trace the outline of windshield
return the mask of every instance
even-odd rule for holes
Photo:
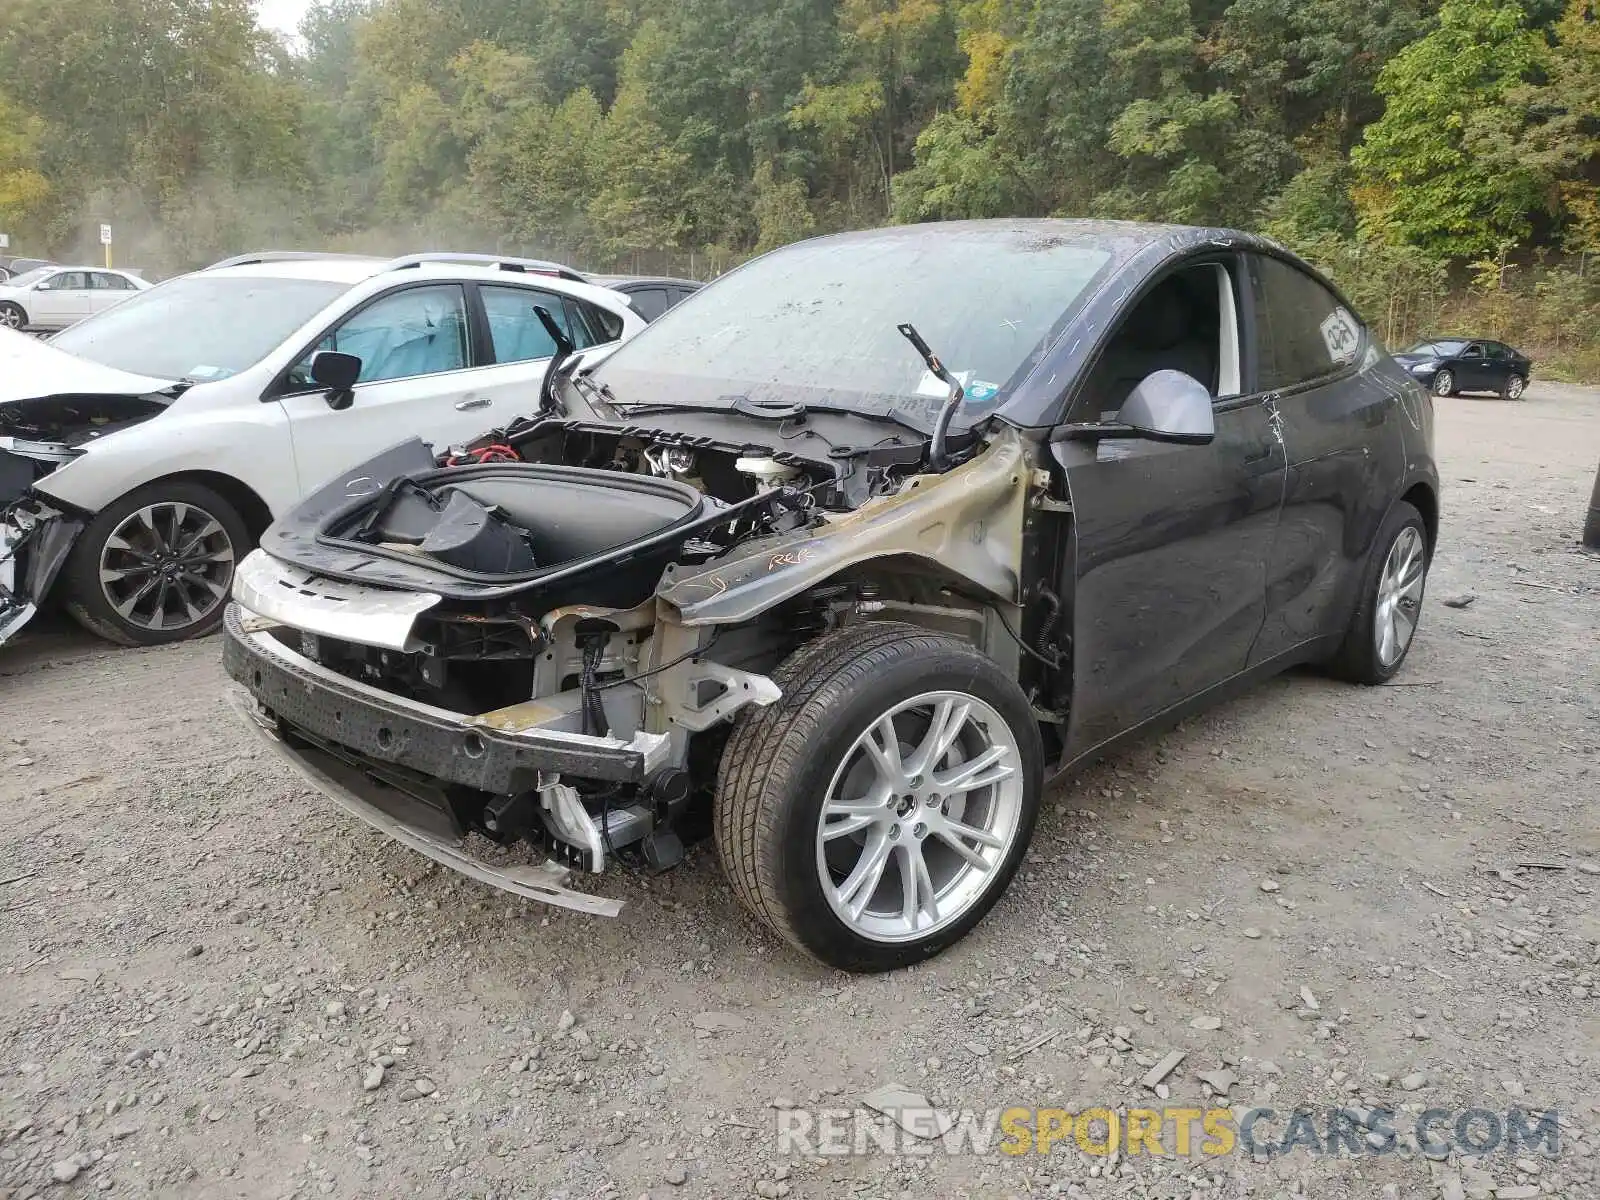
[[[933,375],[896,326],[909,321],[967,391],[963,421],[990,410],[1028,375],[1050,344],[1067,310],[1112,256],[1091,242],[1024,230],[922,229],[887,229],[865,237],[824,238],[793,245],[751,262],[672,308],[595,369],[595,378],[609,385],[619,404],[653,403],[729,409],[743,396],[755,404],[799,402],[903,419],[929,430],[950,389]]]
[[[1403,353],[1414,355],[1424,355],[1436,357],[1449,357],[1460,353],[1466,343],[1458,340],[1437,340],[1420,342]]]
[[[13,276],[6,282],[6,286],[19,287],[29,287],[55,272],[53,268],[37,267]]]
[[[349,284],[319,280],[199,274],[184,276],[133,295],[129,299],[56,335],[51,341],[58,348],[88,360],[133,373],[165,379],[204,382],[233,375],[254,365],[347,289]]]

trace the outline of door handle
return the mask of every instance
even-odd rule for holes
[[[457,411],[468,411],[488,407],[492,402],[491,398],[479,396],[470,396],[456,402],[454,406]]]

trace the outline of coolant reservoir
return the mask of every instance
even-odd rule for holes
[[[770,457],[739,457],[735,463],[735,469],[741,473],[751,476],[764,488],[776,487],[789,482],[796,478],[800,473],[797,468],[782,464]]]

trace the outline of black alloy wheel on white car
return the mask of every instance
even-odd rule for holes
[[[714,808],[715,836],[726,872],[742,902],[779,935],[829,965],[849,971],[884,971],[922,961],[955,943],[978,923],[1005,891],[1031,840],[1042,786],[1042,747],[1036,718],[1016,682],[971,644],[914,626],[885,622],[854,626],[825,635],[796,653],[774,676],[784,696],[768,708],[747,710],[736,723],[725,752]]]
[[[182,479],[138,488],[97,514],[78,538],[64,577],[69,612],[91,632],[121,645],[159,645],[203,636],[220,626],[237,561],[249,550],[250,538],[244,520],[232,504],[210,488]]]

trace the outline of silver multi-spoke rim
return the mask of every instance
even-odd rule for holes
[[[1507,389],[1509,398],[1514,400],[1519,399],[1523,392],[1524,388],[1524,382],[1521,377],[1513,375],[1509,380]]]
[[[1421,535],[1415,526],[1406,526],[1395,540],[1387,557],[1380,577],[1374,631],[1378,657],[1385,669],[1394,666],[1404,654],[1413,636],[1420,612],[1426,568],[1426,557]]]
[[[1438,374],[1435,383],[1435,389],[1438,395],[1448,395],[1453,383],[1453,375],[1448,371],[1443,371]]]
[[[211,615],[227,596],[234,568],[234,547],[222,523],[202,508],[179,502],[162,502],[141,507],[128,515],[107,538],[100,555],[99,574],[103,595],[114,611],[127,623],[153,631],[169,631],[197,625]]]
[[[22,313],[14,307],[8,306],[0,309],[0,325],[13,329],[21,327],[22,322]]]
[[[875,942],[894,943],[920,939],[962,918],[987,894],[1012,849],[1023,811],[1024,775],[1017,739],[1004,718],[987,702],[962,692],[940,690],[909,698],[878,718],[855,741],[832,776],[825,799],[816,842],[816,860],[824,893],[835,914],[858,934]]]

